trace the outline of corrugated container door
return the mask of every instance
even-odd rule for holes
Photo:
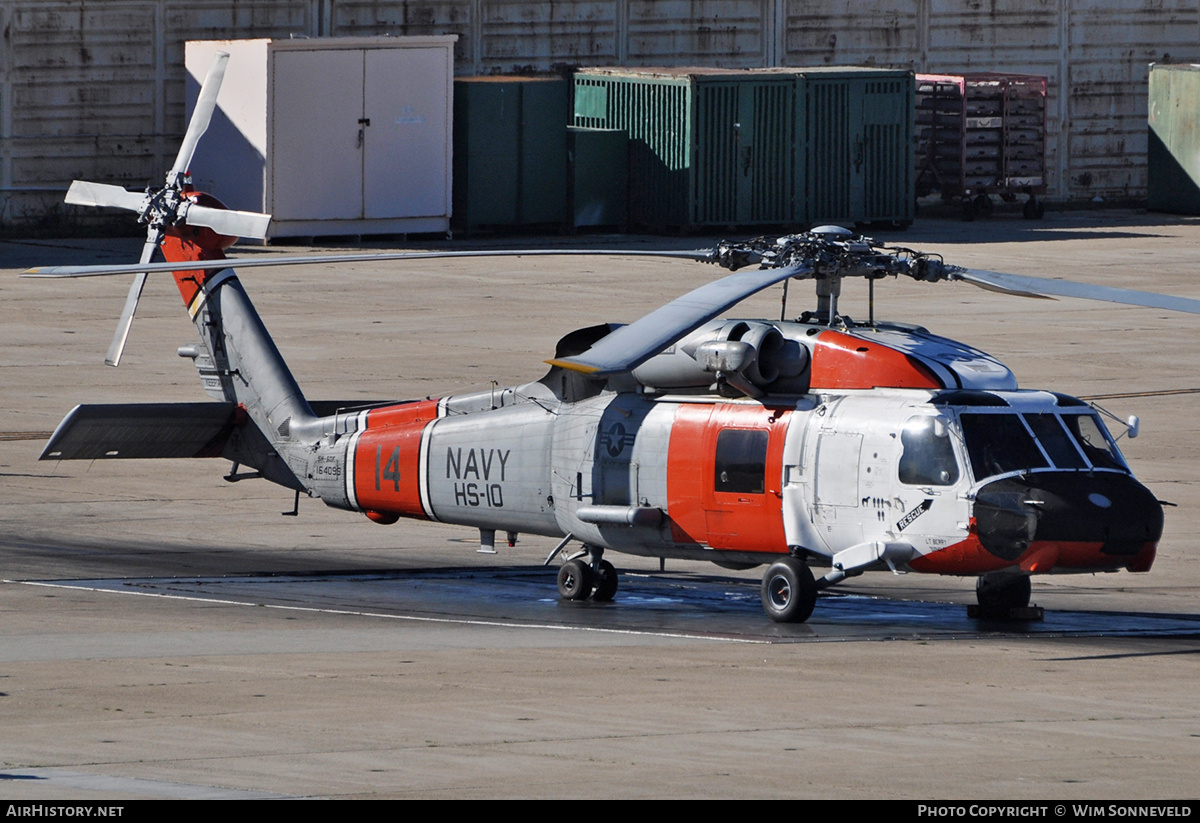
[[[807,168],[808,180],[806,209],[808,222],[848,220],[852,212],[851,205],[855,200],[861,200],[861,176],[853,173],[855,146],[857,141],[855,124],[851,117],[851,90],[847,82],[822,80],[806,82],[807,129],[804,162]]]
[[[748,169],[748,190],[742,199],[749,204],[743,222],[780,224],[789,223],[797,219],[795,211],[796,121],[796,85],[790,81],[753,84],[750,89],[753,96],[753,119],[755,140],[749,160],[742,159]]]
[[[805,85],[807,148],[796,153],[807,162],[806,210],[808,222],[911,222],[914,208],[913,102],[914,90],[912,74],[868,69],[847,69],[832,73],[810,71],[798,81]]]
[[[693,181],[692,222],[698,224],[725,223],[731,224],[739,222],[739,155],[750,152],[753,140],[751,123],[747,122],[746,135],[741,134],[743,121],[741,84],[734,82],[705,82],[697,84],[695,91],[695,157]]]
[[[897,221],[912,220],[914,201],[912,131],[914,85],[911,76],[866,81],[863,96],[863,198],[864,216],[858,219],[870,221],[890,220]]]

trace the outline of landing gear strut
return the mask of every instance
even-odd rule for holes
[[[618,589],[618,574],[613,564],[602,558],[603,549],[586,545],[584,553],[570,559],[560,567],[557,578],[557,585],[560,596],[563,600],[578,601],[590,599],[600,602],[612,601]]]
[[[817,585],[807,564],[795,558],[787,557],[777,561],[770,566],[764,575],[761,587],[761,597],[764,610],[773,621],[784,623],[802,623],[810,617],[815,607],[817,596]]]

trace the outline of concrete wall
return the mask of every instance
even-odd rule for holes
[[[459,34],[455,68],[460,75],[546,70],[577,65],[714,65],[736,67],[838,64],[891,66],[931,72],[1006,71],[1048,75],[1050,81],[1048,181],[1052,200],[1145,196],[1147,66],[1151,61],[1200,62],[1200,0],[865,0],[851,5],[820,0],[410,0],[5,0],[0,11],[0,220],[9,221],[51,209],[73,177],[138,186],[154,183],[169,164],[184,128],[183,44],[186,40],[255,37]]]

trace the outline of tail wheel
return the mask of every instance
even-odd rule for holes
[[[594,575],[590,566],[581,559],[576,558],[563,564],[558,573],[557,580],[557,585],[560,596],[566,600],[578,601],[587,599],[592,594],[594,579]]]
[[[761,597],[764,610],[773,621],[784,623],[798,623],[806,621],[811,615],[815,607],[817,596],[817,587],[811,571],[805,563],[790,557],[779,560],[769,567],[764,576],[761,588]]]
[[[592,596],[593,601],[607,602],[613,600],[618,588],[618,574],[613,564],[606,560],[600,560],[597,564],[595,570],[595,590]]]

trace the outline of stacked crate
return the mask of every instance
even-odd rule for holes
[[[957,75],[917,75],[916,118],[918,149],[916,192],[919,197],[938,191],[944,200],[961,200],[965,220],[992,212],[991,194],[1013,202],[1020,192],[1029,195],[1023,211],[1027,219],[1041,218],[1045,208],[1036,196],[1046,192],[1045,131],[1047,79],[1039,76],[988,73]]]

